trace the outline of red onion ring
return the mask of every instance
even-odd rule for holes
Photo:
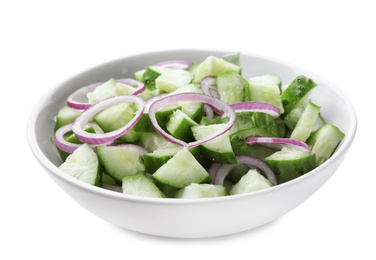
[[[98,82],[83,87],[77,90],[67,97],[67,105],[72,108],[81,110],[85,110],[89,108],[95,104],[89,103],[87,103],[87,94],[94,91],[97,87],[103,84],[103,82]],[[141,82],[138,81],[131,78],[125,78],[123,79],[119,79],[118,82],[131,86],[136,88],[135,89],[133,93],[132,91],[132,95],[137,95],[141,93],[146,89],[145,85]],[[86,98],[86,102],[80,101]]]
[[[251,101],[253,102],[241,102],[233,104],[230,106],[237,112],[242,112],[240,111],[251,112],[262,112],[270,114],[274,118],[278,118],[280,115],[280,109],[277,107],[273,105],[267,103],[261,102],[255,102]]]
[[[136,87],[135,88],[134,92],[130,93],[133,95],[137,95],[141,93],[146,89],[145,85],[141,82],[131,78],[125,78],[121,79],[118,79],[118,82],[124,84],[134,87]]]
[[[286,147],[306,152],[311,152],[310,147],[305,143],[299,140],[294,139],[290,138],[286,138],[266,137],[250,137],[246,139],[246,143],[249,144],[257,143],[258,144],[272,148],[280,150],[284,147]]]
[[[87,93],[94,91],[99,85],[104,84],[101,82],[97,82],[99,83],[94,83],[83,87],[77,90],[67,97],[67,105],[72,108],[81,110],[85,110],[93,105],[94,104],[88,103],[86,101],[86,103],[79,101],[85,98],[87,99]]]
[[[85,142],[91,144],[101,144],[113,141],[123,135],[131,129],[138,121],[141,117],[144,111],[145,105],[143,100],[137,96],[133,95],[122,95],[108,98],[97,103],[91,107],[81,113],[73,123],[72,130],[76,136],[81,142]],[[88,133],[83,130],[91,118],[103,110],[113,105],[119,104],[123,102],[135,103],[137,106],[137,111],[134,117],[127,124],[120,128],[114,131],[102,134],[94,133]]]
[[[185,70],[189,68],[189,62],[184,60],[168,60],[170,61],[165,61],[154,64],[153,66],[157,66],[162,67],[174,69],[180,69]]]
[[[223,185],[225,179],[231,170],[235,167],[242,164],[247,165],[249,168],[258,170],[260,172],[265,175],[268,180],[274,185],[278,184],[276,177],[274,173],[267,163],[266,163],[262,160],[258,158],[250,156],[236,156],[237,162],[239,163],[230,165],[224,164],[219,168],[212,182],[217,185]]]
[[[68,132],[72,130],[72,127],[73,123],[71,123],[63,126],[59,128],[56,132],[54,136],[54,142],[57,147],[61,150],[68,153],[73,153],[77,148],[81,146],[81,144],[77,144],[68,142],[64,139],[64,135]],[[93,123],[88,123],[87,126],[89,127],[93,127],[96,133],[104,133],[103,131],[97,124]],[[98,145],[91,145],[94,149]],[[107,145],[113,143],[111,142],[104,144]]]
[[[221,100],[213,97],[198,93],[179,93],[181,94],[171,95],[160,99],[152,103],[149,109],[149,116],[155,130],[163,137],[170,142],[180,146],[184,146],[190,148],[201,145],[214,139],[220,136],[228,131],[232,126],[235,120],[236,115],[234,111],[228,104]],[[188,143],[181,140],[175,138],[171,135],[164,131],[159,125],[156,118],[156,114],[158,110],[172,103],[176,103],[177,102],[198,102],[205,103],[211,106],[213,109],[215,111],[223,117],[228,117],[229,121],[225,125],[225,126],[222,130],[212,134],[206,138],[201,140]]]

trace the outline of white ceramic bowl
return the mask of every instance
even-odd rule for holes
[[[173,50],[136,55],[120,59],[92,68],[69,79],[52,89],[42,97],[31,113],[28,124],[27,133],[30,147],[37,159],[49,175],[62,189],[87,210],[107,221],[124,228],[153,235],[172,237],[193,238],[218,236],[230,234],[250,229],[267,223],[276,219],[290,211],[307,199],[331,177],[341,164],[355,136],[357,122],[355,112],[350,102],[338,88],[319,76],[303,69],[288,63],[254,55],[242,54],[241,61],[244,78],[267,73],[274,73],[280,76],[286,84],[300,74],[313,78],[318,85],[313,92],[311,96],[315,103],[321,106],[321,111],[325,119],[339,127],[346,135],[339,147],[332,157],[322,165],[305,175],[286,183],[267,189],[247,194],[215,198],[199,199],[158,199],[126,195],[86,184],[62,172],[57,167],[62,163],[57,152],[49,137],[53,137],[54,117],[59,109],[65,104],[67,96],[80,87],[93,82],[102,81],[112,78],[132,77],[134,72],[160,61],[175,59],[181,59],[195,62],[204,60],[207,56],[212,55],[220,57],[228,52],[201,50]]]

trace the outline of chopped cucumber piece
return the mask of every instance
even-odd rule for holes
[[[228,131],[220,136],[206,143],[201,145],[202,151],[208,155],[208,157],[219,163],[224,163],[222,164],[231,163],[237,163],[231,144]],[[193,136],[194,136],[196,140],[200,140],[205,138],[222,129],[226,124],[217,124],[215,125],[210,125],[206,126],[200,125],[192,127]]]
[[[123,146],[119,145],[117,146],[97,146],[97,154],[108,175],[110,175],[113,179],[119,183],[121,183],[123,177],[136,174],[145,171],[141,156],[136,148],[128,146]]]
[[[166,72],[171,71],[171,69],[163,67],[157,66],[148,66],[142,76],[142,81],[145,85],[145,86],[148,90],[152,90],[156,89],[155,86],[156,83],[155,82],[157,78],[161,75]]]
[[[81,112],[80,110],[77,110],[67,106],[63,106],[58,112],[55,118],[56,123],[55,124],[55,131],[57,130],[64,125],[74,122],[74,121],[78,116]]]
[[[199,125],[194,121],[190,118],[190,117],[180,110],[176,110],[171,116],[169,122],[168,122],[166,127],[167,129],[173,137],[177,138],[186,142],[190,142],[193,141],[193,135],[191,129],[192,125],[193,126]]]
[[[186,114],[192,119],[198,123],[201,119],[203,112],[203,104],[199,102],[178,102],[178,104],[180,104],[182,112]],[[169,94],[169,95],[173,95],[181,93],[191,93],[189,92],[196,93],[203,93],[199,85],[195,84],[189,84],[174,91]]]
[[[124,177],[122,180],[122,189],[123,193],[140,196],[151,197],[160,198],[164,198],[165,196],[161,190],[155,185],[153,181],[146,177],[144,174],[140,173],[135,175]]]
[[[152,176],[160,183],[168,185],[172,187],[179,188],[183,188],[193,183],[201,183],[206,182],[211,180],[210,176],[206,170],[200,165],[194,156],[190,153],[188,149],[184,148],[178,152],[169,160],[156,171]]]
[[[79,147],[71,154],[67,157],[65,161],[59,167],[59,169],[68,174],[80,180],[95,186],[100,186],[101,184],[102,172],[102,168],[97,156],[92,147],[89,144],[85,143]]]
[[[233,195],[247,193],[256,191],[268,188],[272,186],[273,186],[273,184],[261,174],[256,171],[257,170],[251,169],[246,173],[246,174],[242,176],[240,180],[233,186],[230,192],[230,195]]]
[[[201,184],[193,183],[188,186],[178,191],[177,192],[175,196],[177,198],[186,198],[184,199],[193,198],[206,198],[224,196],[226,195],[226,191],[224,186],[220,185],[206,184]]]
[[[233,126],[229,132],[231,140],[235,136],[239,136],[244,138],[249,137],[262,136],[275,137],[279,137],[280,134],[278,125],[275,119],[270,115],[266,113],[260,112],[236,112],[236,118]]]
[[[320,111],[320,107],[314,104],[310,101],[309,101],[307,105],[297,123],[290,136],[290,138],[299,140],[303,142],[305,142],[312,132]]]
[[[279,108],[282,114],[284,110],[282,103],[280,95],[280,82],[278,78],[277,79],[275,75],[269,74],[253,77],[248,80],[248,84],[245,89],[245,100],[248,101],[262,102],[270,104],[275,106]]]
[[[168,92],[172,92],[178,89],[191,83],[193,76],[191,73],[185,70],[181,70],[175,69],[177,70],[172,70],[164,73],[157,78],[156,77],[155,83],[155,87],[161,91]]]
[[[315,154],[297,150],[286,148],[284,148],[280,151],[278,151],[273,154],[265,159],[265,162],[271,167],[275,174],[279,184],[289,181],[303,175],[317,167],[316,158]]]
[[[282,103],[283,105],[284,111],[281,116],[284,117],[288,114],[298,105],[300,101],[306,97],[310,92],[313,88],[317,86],[315,82],[311,79],[301,75],[301,76],[296,77],[282,93],[281,96]]]
[[[248,88],[248,83],[239,73],[232,71],[227,71],[223,73],[222,73],[217,76],[217,89],[221,99],[222,100],[229,104],[232,104],[244,101],[244,90],[247,86]]]
[[[340,129],[335,126],[331,124],[325,124],[319,128],[308,138],[307,143],[310,147],[312,153],[316,155],[316,160],[318,165],[322,164],[325,161],[331,156],[337,147],[344,137],[345,135]]]
[[[117,80],[113,79],[111,79],[106,82],[96,87],[94,91],[88,93],[87,96],[89,103],[93,103],[93,104],[110,97],[118,95],[117,94],[117,90],[116,86],[117,84]]]
[[[146,70],[147,69],[141,69],[143,70],[136,71],[134,74],[134,79],[141,82],[143,81],[143,76]]]
[[[135,113],[128,103],[120,103],[109,107],[94,116],[94,120],[104,132],[109,132],[114,131],[120,128],[128,123],[133,117]],[[139,134],[131,130],[119,138],[121,140],[125,142],[130,142],[132,143],[139,139]]]
[[[155,172],[164,164],[170,159],[179,151],[183,149],[182,147],[175,145],[171,144],[171,145],[166,147],[157,149],[152,152],[153,153],[148,153],[143,156],[145,171],[151,174]]]
[[[241,67],[234,64],[223,59],[218,58],[213,56],[209,56],[201,63],[200,63],[196,69],[193,82],[196,83],[200,83],[203,78],[207,76],[216,76],[224,72],[229,71],[233,71],[240,74],[242,69]]]
[[[227,54],[221,57],[223,58],[221,59],[225,59],[224,60],[233,64],[239,66],[241,65],[240,58],[240,54],[238,51],[237,53],[233,53]]]

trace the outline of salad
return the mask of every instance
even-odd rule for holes
[[[133,195],[162,198],[200,198],[235,195],[264,189],[287,182],[305,174],[325,162],[333,153],[344,137],[344,133],[321,115],[320,108],[310,97],[310,93],[317,86],[313,79],[300,74],[290,82],[283,82],[277,74],[267,74],[246,78],[242,76],[241,57],[238,52],[220,57],[210,56],[193,64],[183,60],[170,60],[157,63],[135,72],[133,78],[112,79],[84,86],[68,96],[66,105],[60,109],[55,118],[55,133],[52,139],[62,159],[60,170],[84,182],[107,189]]]

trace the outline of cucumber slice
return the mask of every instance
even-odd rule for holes
[[[71,123],[76,119],[81,112],[80,110],[77,110],[67,106],[63,106],[58,112],[55,118],[55,131],[57,130],[64,125]]]
[[[248,82],[240,75],[236,72],[232,71],[229,71],[222,73],[217,76],[217,89],[220,96],[220,99],[224,101],[229,104],[232,104],[244,101],[244,89],[248,87]]]
[[[127,146],[97,146],[97,154],[100,161],[104,167],[108,175],[110,175],[113,179],[119,183],[121,183],[123,177],[136,174],[144,171],[145,169],[142,161],[142,157],[140,156],[139,152],[136,148]]]
[[[262,102],[270,104],[275,106],[279,108],[282,114],[284,110],[280,96],[280,80],[276,75],[269,74],[253,77],[248,80],[248,84],[245,89],[245,100],[248,101]]]
[[[157,78],[161,75],[166,72],[171,71],[171,70],[172,69],[163,67],[157,66],[148,66],[142,76],[142,81],[145,85],[145,86],[148,90],[152,90],[156,89],[155,86],[156,83],[155,82]]]
[[[175,145],[171,144],[170,146],[162,148],[157,149],[151,153],[148,153],[143,156],[143,158],[145,169],[146,172],[152,174],[156,172],[159,168],[169,160],[179,151],[183,149],[182,147]]]
[[[260,112],[246,112],[236,112],[236,118],[233,126],[229,132],[231,140],[235,136],[244,137],[242,138],[259,136],[274,137],[279,137],[280,135],[279,127],[275,119],[270,115],[266,113]]]
[[[313,88],[317,86],[315,82],[311,79],[301,75],[297,77],[296,77],[282,93],[281,96],[282,103],[283,105],[284,111],[281,116],[282,118],[284,117],[292,111],[299,103],[299,102],[307,96]]]
[[[155,132],[143,132],[145,133],[141,133],[140,141],[140,145],[150,152],[150,153],[158,149],[170,148],[176,146],[165,139],[162,136]]]
[[[309,101],[310,101],[307,94],[305,97],[300,100],[297,104],[294,109],[293,109],[287,114],[283,117],[283,120],[288,128],[291,130],[293,130],[296,126],[297,123],[299,119],[303,113]]]
[[[186,142],[190,142],[194,140],[191,128],[193,126],[199,125],[194,121],[187,115],[183,112],[179,110],[176,110],[171,116],[169,121],[166,126],[167,129],[173,137],[182,140]]]
[[[200,183],[207,182],[211,180],[210,176],[206,170],[202,167],[188,149],[184,148],[178,152],[152,175],[158,182],[164,184],[177,188],[183,188],[193,183]]]
[[[236,136],[235,136],[231,138],[231,145],[235,154],[236,155],[240,155],[251,156],[256,157],[260,159],[264,159],[269,156],[276,152],[276,150],[268,147],[256,144],[249,145],[246,143],[244,138]]]
[[[246,173],[246,174],[242,176],[240,180],[233,186],[230,192],[230,195],[233,195],[247,193],[256,191],[268,188],[273,186],[273,184],[261,174],[256,171],[257,170],[251,169]]]
[[[101,186],[102,170],[101,164],[99,162],[97,155],[89,144],[84,143],[71,154],[67,157],[65,161],[59,167],[59,169],[68,174],[80,180],[95,186]]]
[[[141,82],[143,81],[143,76],[146,70],[147,69],[141,69],[143,70],[136,71],[134,74],[134,79]]]
[[[165,196],[161,190],[154,184],[155,183],[143,174],[141,173],[135,175],[127,176],[122,179],[122,192],[126,194],[149,197],[162,198],[166,197]]]
[[[203,114],[203,104],[198,102],[180,102],[179,104],[181,107],[181,111],[188,115],[190,118],[197,122],[199,122],[200,121]],[[190,92],[194,93],[198,93],[202,94],[203,93],[199,85],[195,84],[191,84],[184,86],[170,93],[169,95],[173,95],[181,93],[190,93]]]
[[[316,158],[315,154],[291,149],[287,148],[282,148],[282,150],[276,152],[269,157],[265,158],[265,162],[271,167],[275,174],[279,184],[289,181],[303,175],[317,167]]]
[[[193,76],[191,73],[185,70],[181,70],[175,69],[177,70],[172,70],[164,73],[157,78],[156,77],[155,83],[155,87],[161,91],[166,92],[172,92],[178,89],[191,83]]]
[[[177,192],[175,196],[177,198],[183,198],[187,199],[196,198],[206,198],[224,196],[226,195],[226,191],[224,186],[220,185],[206,184],[202,184],[192,183],[192,184],[178,191]]]
[[[128,103],[120,103],[107,108],[94,116],[94,120],[104,132],[110,132],[120,128],[126,124],[132,119],[134,115],[134,111]],[[118,138],[125,142],[135,142],[139,137],[139,135],[133,131],[129,131],[129,132]]]
[[[295,128],[292,131],[290,138],[299,140],[303,142],[305,142],[312,132],[316,121],[320,112],[320,107],[314,104],[310,101],[309,101],[307,105],[297,123]]]
[[[203,78],[207,76],[216,76],[224,72],[229,71],[233,71],[239,74],[241,74],[242,69],[241,67],[234,64],[223,59],[218,58],[213,56],[208,56],[204,61],[200,63],[196,69],[193,82],[196,83],[200,83]]]
[[[200,146],[202,150],[208,157],[217,162],[224,164],[228,163],[232,164],[237,163],[234,152],[233,152],[229,136],[229,132],[227,132],[222,135]],[[223,128],[225,124],[217,124],[215,125],[210,125],[206,126],[200,125],[192,127],[192,131],[193,135],[196,140],[201,140]]]
[[[117,95],[117,90],[116,86],[117,84],[117,80],[113,79],[109,79],[109,80],[105,82],[97,87],[96,87],[94,91],[87,94],[88,102],[93,104],[110,97]]]
[[[114,105],[107,108],[96,115],[94,116],[94,120],[104,132],[108,132],[113,131],[120,128],[129,122],[133,117],[135,113],[128,103],[121,103]]]
[[[312,153],[316,155],[316,160],[318,165],[322,164],[325,161],[331,156],[337,147],[344,137],[345,135],[340,129],[335,126],[331,124],[325,124],[319,128],[308,138],[307,143],[310,147]]]
[[[235,65],[240,66],[240,54],[238,51],[237,53],[233,53],[227,54],[222,56],[222,59]]]

